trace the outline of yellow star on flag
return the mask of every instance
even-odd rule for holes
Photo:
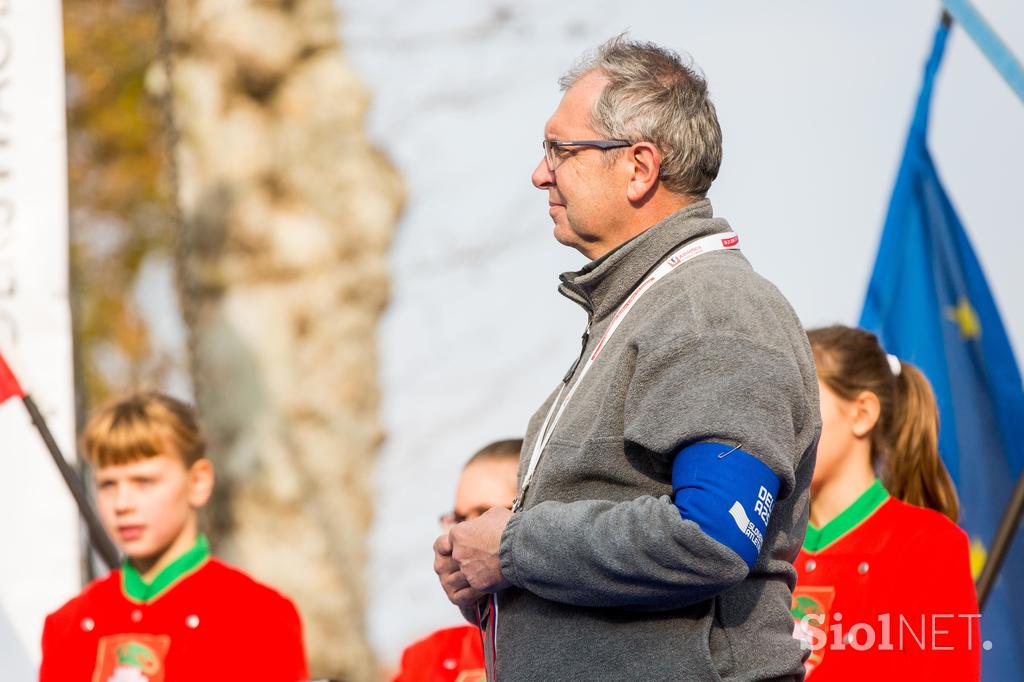
[[[981,328],[980,321],[975,311],[966,297],[962,297],[956,307],[947,307],[946,312],[947,319],[957,324],[960,330],[961,336],[965,339],[976,339],[981,337]]]
[[[977,580],[984,566],[987,556],[987,551],[984,544],[981,539],[976,537],[971,541],[969,553],[970,557],[970,564],[972,579]]]

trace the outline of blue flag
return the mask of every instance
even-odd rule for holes
[[[963,227],[941,183],[926,144],[929,109],[935,76],[942,57],[949,29],[943,24],[936,34],[884,226],[879,249],[859,325],[877,334],[888,351],[919,366],[931,381],[937,397],[940,417],[940,453],[958,489],[961,503],[961,523],[972,542],[972,568],[978,571],[1024,465],[1024,390],[1012,349],[983,273]],[[1018,533],[981,617],[983,677],[987,681],[1024,680],[1024,529]],[[924,565],[907,570],[928,570]]]

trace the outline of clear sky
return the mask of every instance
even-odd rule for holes
[[[393,249],[393,300],[381,335],[387,440],[377,478],[379,500],[371,566],[370,629],[383,658],[393,660],[402,645],[440,624],[459,621],[440,593],[430,567],[430,544],[437,533],[436,517],[450,505],[458,466],[475,448],[495,438],[521,434],[528,418],[574,358],[584,321],[580,311],[555,293],[558,272],[579,267],[583,259],[552,240],[545,196],[529,185],[529,174],[540,158],[542,126],[560,98],[555,80],[581,52],[622,31],[689,52],[707,75],[725,135],[722,173],[709,194],[717,212],[732,222],[754,267],[782,288],[807,326],[857,321],[921,73],[940,13],[940,3],[925,0],[842,2],[671,2],[438,0],[434,2],[338,0],[348,55],[373,94],[370,133],[401,170],[409,188],[408,206]],[[1024,359],[1022,194],[1024,190],[1024,104],[1019,102],[964,33],[953,32],[933,102],[931,148],[948,191],[976,247],[1020,359]],[[1024,4],[1016,0],[986,0],[975,3],[1018,54],[1024,58]]]

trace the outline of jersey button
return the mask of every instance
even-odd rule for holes
[[[143,612],[139,609],[134,609],[130,615],[130,619],[135,623],[139,623],[143,618]]]
[[[809,559],[805,564],[805,569],[807,572],[811,572],[815,570],[817,566],[817,562],[813,559]]]
[[[87,617],[83,618],[80,624],[82,630],[86,632],[91,632],[95,627],[95,621],[91,618]]]
[[[861,562],[858,567],[858,573],[862,575],[867,573],[869,570],[869,566],[868,562]]]
[[[195,629],[199,626],[200,620],[198,616],[193,614],[186,617],[186,626],[190,629]]]

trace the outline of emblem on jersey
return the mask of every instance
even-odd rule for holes
[[[794,637],[800,641],[803,647],[811,650],[810,656],[805,662],[805,674],[808,674],[822,662],[826,647],[814,647],[814,641],[821,641],[828,629],[831,609],[835,594],[834,587],[798,586],[793,591],[791,613],[794,619]]]
[[[95,667],[92,682],[165,682],[165,660],[170,647],[170,637],[166,635],[140,634],[120,634],[103,637],[99,640]]]

